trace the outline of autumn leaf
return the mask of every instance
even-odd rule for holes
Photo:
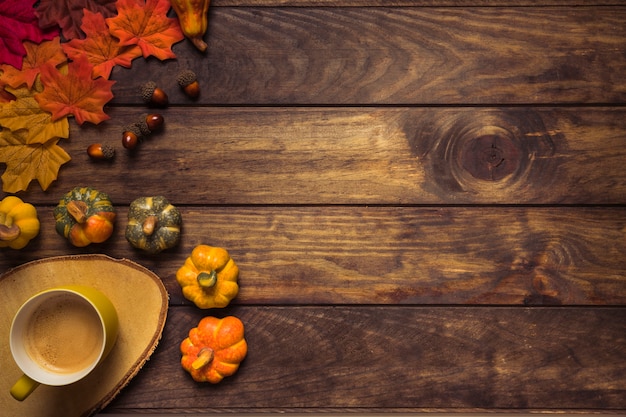
[[[71,114],[75,117],[77,123],[81,125],[86,121],[97,124],[110,118],[103,110],[104,105],[114,97],[111,88],[115,81],[110,81],[100,77],[96,79],[92,79],[93,66],[88,62],[87,57],[83,54],[68,64],[67,76],[52,65],[44,65],[41,70],[41,80],[44,86],[44,92],[34,95],[41,108],[52,113],[52,120],[55,121]]]
[[[115,0],[41,0],[35,10],[36,15],[39,19],[39,23],[40,27],[45,28],[60,27],[63,35],[66,40],[75,39],[79,39],[84,37],[81,27],[83,16],[83,10],[86,9],[94,13],[99,13],[106,17],[110,17],[116,15]]]
[[[140,48],[136,45],[126,46],[121,46],[119,40],[111,35],[108,27],[103,16],[99,13],[93,13],[85,8],[83,19],[82,29],[86,35],[86,39],[74,39],[69,42],[62,45],[63,50],[70,59],[75,59],[81,55],[86,54],[89,62],[94,65],[93,74],[93,79],[99,76],[108,79],[112,70],[115,65],[120,65],[127,68],[131,67],[132,60],[142,55]]]
[[[26,190],[31,181],[36,179],[44,192],[57,177],[60,166],[69,161],[70,157],[57,143],[59,139],[52,139],[44,143],[25,144],[25,139],[28,134],[24,129],[15,132],[5,128],[0,133],[0,162],[6,163],[6,171],[2,174],[3,192],[12,193]]]
[[[33,96],[38,90],[30,90],[25,87],[18,89],[7,89],[16,99],[6,104],[0,105],[0,125],[12,131],[26,130],[26,135],[22,141],[26,144],[40,144],[48,142],[52,138],[69,138],[69,123],[66,117],[52,122],[52,117],[50,113],[42,109]]]
[[[22,41],[27,40],[37,43],[51,39],[58,35],[58,30],[51,30],[45,31],[40,28],[33,7],[37,0],[2,0],[0,3],[0,64],[9,64],[18,69],[22,69],[22,58],[27,53]]]
[[[171,6],[169,0],[123,0],[118,0],[116,4],[118,12],[117,16],[106,19],[111,34],[119,39],[121,45],[138,45],[141,49],[144,58],[153,56],[162,60],[176,57],[171,49],[172,45],[183,40],[184,36],[176,18],[168,18],[167,14]]]
[[[0,75],[0,105],[2,105],[8,103],[13,100],[16,98],[5,89],[6,85],[7,84],[4,84]]]
[[[67,58],[62,49],[61,50],[60,37],[55,37],[54,39],[37,44],[28,41],[24,42],[26,53],[21,71],[12,66],[7,64],[0,65],[0,68],[3,72],[0,78],[6,85],[17,88],[24,84],[30,89],[33,85],[42,65],[49,63],[56,66],[66,62]]]

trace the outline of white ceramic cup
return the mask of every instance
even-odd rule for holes
[[[90,287],[70,285],[46,290],[35,295],[26,301],[19,309],[13,319],[10,332],[10,348],[15,361],[24,374],[17,381],[11,389],[12,396],[21,401],[27,397],[41,384],[56,386],[72,384],[87,376],[108,354],[116,341],[119,323],[116,311],[112,303],[102,292]]]

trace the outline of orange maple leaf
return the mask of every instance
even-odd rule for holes
[[[132,60],[142,56],[141,49],[136,45],[124,46],[120,45],[120,41],[111,35],[105,19],[101,13],[95,13],[88,10],[84,9],[81,28],[86,35],[85,39],[74,39],[62,45],[63,50],[70,59],[76,59],[82,54],[86,54],[89,62],[94,65],[93,74],[93,78],[102,77],[108,79],[112,70],[115,65],[120,65],[130,69]]]
[[[121,45],[138,45],[141,49],[144,58],[154,56],[162,60],[176,57],[171,49],[172,45],[185,39],[177,18],[168,18],[167,14],[171,6],[170,0],[124,0],[118,0],[116,4],[118,12],[117,16],[106,19],[111,34],[119,38]]]
[[[115,81],[110,81],[100,77],[96,79],[92,79],[93,65],[89,63],[87,57],[83,54],[68,64],[68,71],[66,76],[53,65],[44,65],[41,69],[41,80],[44,86],[44,92],[34,95],[41,108],[52,113],[52,120],[54,121],[71,114],[75,117],[76,121],[81,125],[86,121],[97,124],[110,118],[103,110],[104,105],[114,97],[111,88]]]
[[[14,131],[3,129],[0,133],[0,162],[6,163],[6,169],[2,176],[3,190],[8,193],[15,193],[19,191],[25,191],[32,180],[36,179],[44,191],[48,188],[51,183],[56,179],[61,165],[69,161],[70,157],[57,143],[59,139],[52,139],[44,143],[28,144],[24,142],[27,133],[25,129]]]
[[[36,44],[28,41],[22,42],[26,52],[21,70],[19,70],[8,64],[4,64],[0,65],[0,69],[2,69],[3,73],[0,78],[7,85],[14,88],[17,88],[24,84],[30,89],[33,85],[40,71],[41,66],[47,63],[56,66],[66,62],[67,58],[62,49],[61,50],[60,37],[56,37],[49,41],[45,41],[40,44]]]

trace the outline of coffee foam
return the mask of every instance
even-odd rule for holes
[[[104,334],[98,314],[87,301],[75,295],[69,294],[60,294],[48,300],[38,308],[29,321],[25,335],[25,344],[28,355],[43,368],[53,373],[74,373],[89,367],[98,360],[103,344]]]

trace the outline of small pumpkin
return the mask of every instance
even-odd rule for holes
[[[112,234],[116,217],[116,211],[108,195],[90,187],[76,187],[64,195],[54,210],[56,231],[70,241],[74,246],[83,247],[93,243],[101,243],[107,240]]]
[[[244,336],[244,326],[240,319],[233,316],[228,316],[221,319],[209,316],[201,319],[197,326],[189,331],[189,336],[181,342],[180,349],[182,354],[181,365],[191,376],[196,382],[209,382],[215,384],[219,382],[225,377],[233,375],[237,370],[247,354],[247,343]]]
[[[40,230],[40,222],[38,218],[36,208],[32,205],[23,201],[18,197],[14,196],[6,196],[0,203],[0,247],[9,247],[15,249],[21,249],[27,245],[30,240],[37,236]]]
[[[145,251],[151,254],[156,254],[164,250],[175,246],[179,243],[181,231],[182,217],[178,209],[167,201],[166,197],[161,196],[156,196],[152,197],[142,197],[135,200],[131,203],[128,214],[128,223],[126,229],[125,236],[129,243],[134,247]]]
[[[219,308],[226,307],[229,303],[238,293],[239,287],[237,282],[239,270],[237,265],[225,249],[206,245],[198,245],[192,251],[190,255],[176,273],[176,279],[181,287],[184,296],[198,307],[204,309],[217,307]]]

